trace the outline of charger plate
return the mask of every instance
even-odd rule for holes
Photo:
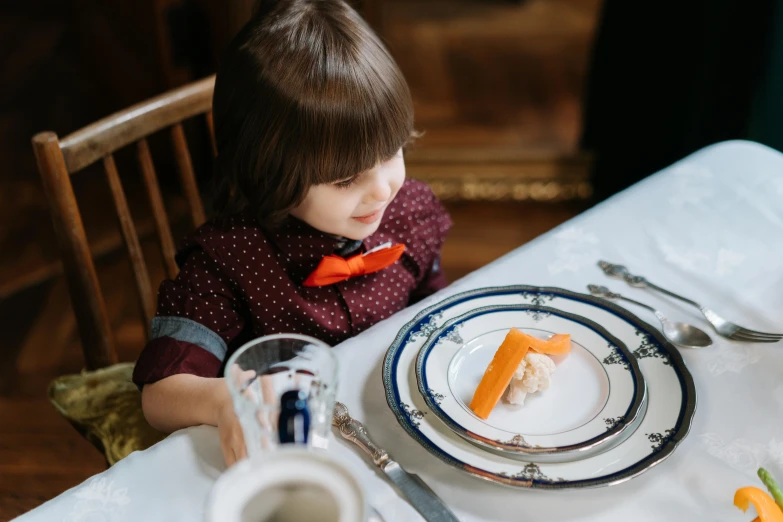
[[[451,466],[477,477],[516,488],[553,490],[607,486],[624,482],[648,470],[668,457],[689,432],[696,406],[696,392],[692,377],[679,353],[658,331],[623,308],[598,298],[557,288],[518,285],[479,289],[457,294],[427,308],[401,329],[384,358],[383,379],[389,406],[404,430],[432,454]],[[602,453],[576,461],[559,463],[529,462],[524,463],[481,449],[453,432],[431,412],[418,389],[416,363],[419,352],[432,334],[450,320],[482,307],[517,304],[543,306],[589,319],[600,326],[627,346],[641,369],[647,383],[647,410],[638,428],[622,443]],[[610,365],[627,365],[630,361],[618,350],[600,362]],[[607,419],[607,426],[611,427],[612,419]]]

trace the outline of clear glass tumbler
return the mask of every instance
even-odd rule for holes
[[[308,336],[296,334],[277,334],[258,338],[243,345],[227,361],[225,369],[225,379],[230,392],[235,410],[240,422],[249,456],[275,449],[279,443],[278,423],[283,395],[290,399],[292,390],[300,391],[300,397],[305,397],[309,416],[309,428],[307,432],[307,447],[326,448],[331,432],[331,424],[337,385],[337,361],[330,347],[321,341]]]

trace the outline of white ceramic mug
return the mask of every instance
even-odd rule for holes
[[[309,451],[303,447],[280,447],[277,451],[263,453],[239,462],[230,468],[217,480],[208,497],[205,512],[205,522],[365,522],[368,518],[368,508],[364,491],[352,472],[345,466],[340,464],[323,452]]]

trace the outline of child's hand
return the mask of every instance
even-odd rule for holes
[[[217,425],[219,433],[221,447],[225,461],[229,467],[239,460],[247,456],[246,448],[241,426],[232,405],[231,401],[227,400],[222,406],[219,411]]]

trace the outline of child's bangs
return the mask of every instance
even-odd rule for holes
[[[392,75],[392,80],[386,82],[366,80],[353,85],[327,86],[323,91],[330,94],[302,109],[301,119],[303,129],[312,129],[316,134],[312,141],[304,139],[316,146],[309,150],[304,150],[304,171],[310,173],[310,185],[332,183],[347,180],[392,157],[411,140],[413,129],[413,109],[409,91],[404,81],[394,81],[398,75]],[[336,98],[335,91],[342,91]]]
[[[218,152],[216,208],[224,214],[252,207],[258,221],[268,226],[279,224],[306,196],[311,186],[346,181],[392,157],[413,138],[413,105],[408,87],[400,70],[382,43],[355,11],[342,1],[298,0],[289,2],[263,2],[262,9],[234,40],[216,81],[213,109]]]

